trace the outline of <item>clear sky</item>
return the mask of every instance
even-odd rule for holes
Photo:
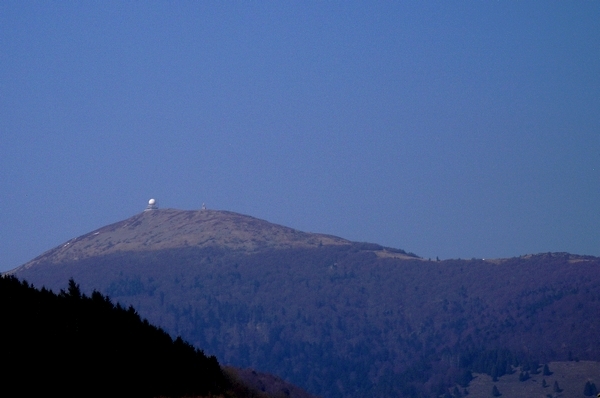
[[[149,198],[157,198],[161,207],[198,210],[204,201],[208,208],[234,211],[306,231],[327,233],[353,240],[373,242],[410,251],[427,258],[509,257],[552,250],[600,256],[600,1],[296,1],[172,1],[158,2],[90,1],[68,2],[0,1],[0,271],[13,268],[74,237],[142,212]]]

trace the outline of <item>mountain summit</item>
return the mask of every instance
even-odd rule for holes
[[[157,209],[143,212],[127,219],[101,228],[68,241],[10,272],[15,273],[42,263],[57,263],[77,261],[87,258],[107,255],[119,252],[164,250],[191,247],[218,247],[236,251],[253,252],[258,250],[273,249],[307,248],[328,245],[351,245],[350,241],[330,235],[307,233],[234,212],[213,210],[193,210]]]

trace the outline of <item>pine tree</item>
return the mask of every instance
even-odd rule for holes
[[[596,387],[594,383],[592,383],[589,381],[587,381],[584,388],[584,395],[587,396],[595,396],[597,393],[598,392]]]
[[[70,278],[68,282],[68,296],[72,298],[78,299],[82,297],[80,286],[76,284],[73,278]]]
[[[497,397],[501,396],[501,394],[498,389],[496,385],[494,385],[492,391],[492,396]]]
[[[548,376],[553,374],[554,373],[550,371],[548,365],[546,364],[544,364],[543,370],[543,374],[544,376]]]
[[[557,381],[555,381],[553,387],[553,391],[556,392],[562,392],[562,388],[561,390]]]

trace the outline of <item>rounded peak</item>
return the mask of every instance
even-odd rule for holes
[[[101,228],[71,240],[45,253],[21,267],[28,268],[37,263],[53,263],[66,262],[118,252],[164,250],[191,247],[207,247],[212,246],[248,252],[253,252],[269,249],[285,249],[307,247],[318,247],[324,245],[346,245],[352,242],[334,236],[304,232],[249,216],[227,211],[215,210],[187,210],[167,209],[157,210],[156,201],[154,206],[149,206],[144,212],[122,221]]]

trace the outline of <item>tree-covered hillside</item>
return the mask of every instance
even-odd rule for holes
[[[141,319],[134,309],[112,304],[109,298],[95,291],[88,298],[71,279],[67,290],[56,294],[45,289],[39,290],[13,277],[1,277],[0,282],[0,299],[2,324],[0,328],[1,354],[3,369],[0,396],[57,396],[64,397],[99,396],[156,397],[202,396],[225,393],[228,382],[215,357],[208,357],[178,337],[175,341],[164,331]]]
[[[96,288],[124,303],[133,304],[144,315],[174,335],[180,335],[228,364],[274,373],[316,394],[328,397],[432,396],[455,384],[467,385],[471,372],[488,373],[500,377],[514,366],[533,366],[553,360],[599,359],[598,318],[589,315],[600,313],[600,261],[596,258],[557,253],[527,256],[499,261],[467,260],[425,261],[421,259],[394,258],[390,251],[381,255],[381,246],[356,244],[255,252],[232,251],[218,247],[119,253],[67,263],[41,265],[19,273],[39,286],[58,287],[70,276],[76,277],[86,292]]]
[[[455,385],[466,385],[472,372],[484,372],[499,378],[516,365],[534,368],[540,362],[575,360],[600,360],[599,318],[593,315],[600,313],[600,258],[562,253],[550,253],[495,260],[483,259],[433,261],[396,249],[319,234],[306,233],[244,215],[220,211],[185,211],[166,209],[145,212],[72,239],[12,271],[15,276],[58,292],[72,276],[88,295],[95,289],[128,306],[133,305],[142,315],[174,336],[180,336],[233,367],[249,367],[279,376],[315,394],[330,397],[436,397]]]

